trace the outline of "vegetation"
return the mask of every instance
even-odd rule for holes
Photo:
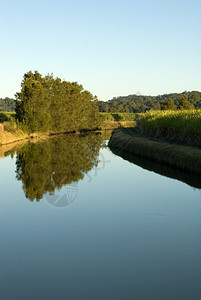
[[[83,178],[85,173],[91,170],[95,165],[97,167],[99,150],[102,142],[101,134],[91,134],[86,135],[78,135],[72,134],[49,138],[35,143],[27,143],[17,150],[16,167],[17,179],[22,181],[24,190],[26,197],[33,201],[35,199],[40,200],[47,193],[53,195],[56,189],[61,189],[63,185],[70,184]]]
[[[174,110],[178,109],[185,110],[183,109],[201,108],[201,92],[195,91],[189,92],[185,92],[181,93],[175,93],[156,96],[132,95],[127,96],[123,97],[116,97],[106,102],[102,101],[98,101],[99,111],[102,112],[123,112],[138,113],[145,112],[151,110]]]
[[[13,112],[0,112],[0,123],[2,123],[8,121],[15,121],[15,113]]]
[[[100,113],[100,114],[103,121],[134,121],[136,117],[136,114],[132,113],[105,113],[104,112]]]
[[[197,146],[201,146],[201,111],[199,108],[198,110],[180,111],[155,111],[157,112],[152,111],[141,114],[138,115],[139,120],[137,121],[137,125],[138,131],[144,134],[155,137],[164,138],[174,142],[180,142],[191,145]]]
[[[197,133],[201,134],[201,110],[191,110],[189,111],[162,111],[164,112],[159,111],[153,112],[155,111],[148,112],[138,115],[138,117],[140,120],[140,124],[143,126],[148,127],[163,128],[167,128],[171,129],[178,130],[185,132]]]
[[[0,98],[0,111],[4,111],[8,112],[15,111],[15,100],[11,98],[5,97],[7,98]]]
[[[82,85],[80,85],[76,82],[72,82],[63,81],[59,78],[53,78],[52,74],[44,77],[36,70],[33,74],[31,71],[25,74],[21,86],[21,92],[16,93],[16,118],[19,123],[23,125],[23,128],[26,128],[28,132],[69,132],[79,130],[91,130],[99,127],[101,121],[96,103],[98,99],[92,95],[89,91],[84,90]]]

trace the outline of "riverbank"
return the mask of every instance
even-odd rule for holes
[[[8,132],[4,130],[1,130],[0,133],[0,147],[6,145],[12,144],[18,142],[29,139],[34,139],[32,138],[40,139],[48,137],[50,134],[35,133],[31,134],[24,133],[22,130],[16,130],[12,132]]]
[[[116,154],[118,155],[118,152],[125,151],[131,153],[140,157],[144,157],[158,162],[166,164],[175,168],[178,168],[182,170],[196,173],[201,175],[201,149],[196,147],[192,147],[187,145],[179,145],[167,142],[167,141],[157,139],[149,137],[139,134],[135,128],[119,128],[114,130],[111,137],[108,145],[111,149],[115,149]]]
[[[63,134],[71,133],[73,132],[60,132],[40,133],[34,133],[30,134],[26,133],[21,130],[17,129],[15,125],[11,125],[7,123],[1,123],[0,126],[0,146],[5,145],[6,145],[20,141],[27,139],[32,139],[34,138],[39,139],[46,138],[49,136]],[[131,127],[135,126],[135,122],[133,121],[105,121],[101,127],[97,130],[90,130],[91,131],[105,131],[114,130],[115,128],[124,127]],[[72,133],[82,133],[84,131],[75,131],[75,132]]]

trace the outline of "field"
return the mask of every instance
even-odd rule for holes
[[[148,127],[163,128],[167,128],[181,131],[186,132],[192,132],[201,134],[201,110],[192,110],[188,111],[152,111],[140,114],[138,114],[139,119],[142,126]]]
[[[160,138],[165,138],[169,140],[174,142],[183,143],[196,146],[201,146],[201,110],[176,111],[152,111],[140,114],[138,114],[137,126],[140,133],[146,134],[153,137]]]

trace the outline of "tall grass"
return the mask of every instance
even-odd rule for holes
[[[150,111],[145,113],[139,114],[138,113],[139,125],[148,128],[155,128],[160,129],[164,128],[174,130],[178,132],[180,131],[186,133],[190,133],[201,134],[201,111],[199,108],[199,110],[177,111]]]

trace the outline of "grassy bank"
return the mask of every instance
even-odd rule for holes
[[[34,133],[30,134],[26,133],[19,129],[15,128],[15,123],[13,126],[9,123],[2,123],[4,124],[0,124],[0,146],[5,145],[26,139],[39,138],[46,138],[44,137],[55,135],[68,133],[69,132],[53,133]],[[93,131],[107,132],[108,140],[110,137],[111,133],[113,129],[119,128],[126,127],[124,128],[135,127],[135,122],[131,122],[127,121],[129,122],[104,122],[100,129]]]
[[[16,124],[16,123],[11,120],[12,121],[0,123],[0,146],[5,145],[6,145],[20,141],[27,139],[35,139],[33,138],[40,139],[45,138],[48,136],[52,135],[52,133],[39,133],[41,132],[34,133],[30,133],[30,134],[24,131],[19,127]]]
[[[110,139],[109,143],[109,147],[116,150],[116,154],[121,153],[121,151],[125,151],[131,153],[140,157],[144,157],[158,162],[166,164],[175,168],[175,167],[185,171],[193,172],[201,175],[201,149],[184,145],[178,145],[169,143],[163,140],[159,141],[159,140],[153,138],[149,138],[138,133],[135,128],[120,128],[114,130]]]
[[[66,132],[59,132],[35,133],[29,134],[24,130],[23,130],[21,126],[17,126],[17,125],[15,121],[15,113],[9,112],[1,112],[0,115],[0,145],[4,145],[8,144],[25,139],[36,137],[40,138],[45,136],[62,133],[68,133]],[[133,120],[133,114],[122,114],[124,113],[117,114],[103,113],[102,115],[101,113],[102,119],[102,123],[100,127],[97,129],[100,131],[110,130],[114,130],[115,128],[124,127],[133,127],[137,124]]]
[[[28,134],[23,132],[22,130],[18,129],[17,128],[16,124],[11,122],[5,122],[0,124],[0,145],[3,145],[11,143],[22,140],[28,138]]]
[[[137,127],[139,132],[146,135],[153,137],[166,139],[175,143],[181,143],[196,146],[201,146],[201,110],[191,110],[187,111],[152,111],[140,114],[138,114]]]

